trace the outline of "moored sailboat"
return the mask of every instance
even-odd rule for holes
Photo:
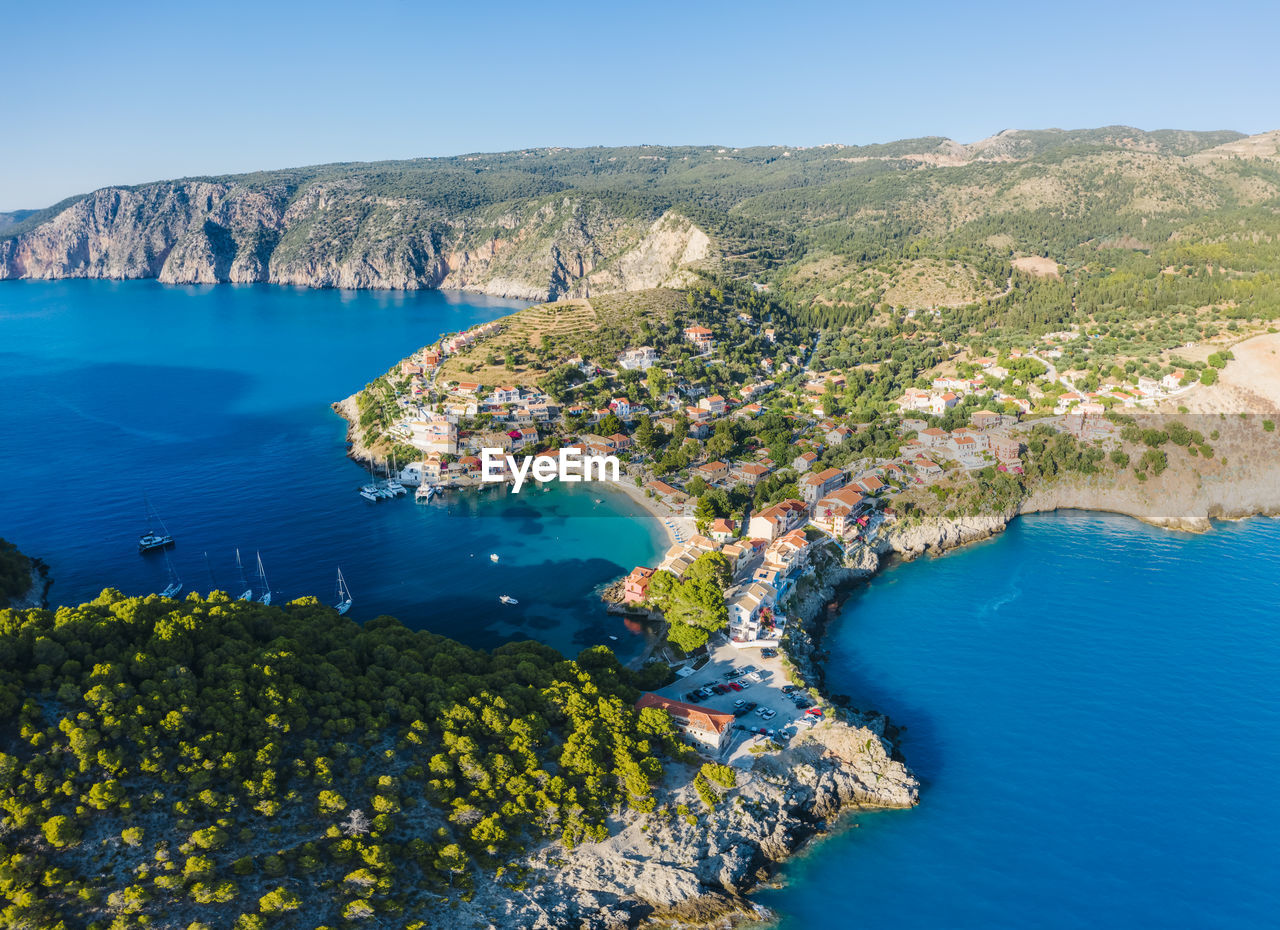
[[[341,570],[339,566],[337,573],[337,602],[334,606],[339,615],[345,615],[352,605],[353,601],[349,588],[348,588]]]
[[[253,596],[252,588],[248,584],[243,567],[239,548],[236,548],[236,560],[241,584],[245,589],[237,599],[241,601],[247,601],[252,600]]]
[[[175,597],[181,590],[183,586],[181,581],[167,553],[164,556],[169,578],[169,582],[165,589],[161,592],[161,597],[171,598]]]
[[[272,593],[269,587],[260,553],[257,553],[257,574],[263,590],[263,595],[259,598],[259,602],[265,605],[271,605]]]

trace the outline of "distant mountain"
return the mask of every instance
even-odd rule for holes
[[[970,145],[935,136],[866,146],[724,148],[711,146],[544,149],[391,162],[342,164],[107,188],[40,210],[0,214],[0,278],[155,278],[172,283],[235,281],[366,288],[461,288],[538,299],[680,284],[701,269],[782,285],[809,299],[829,301],[909,285],[967,300],[997,286],[970,267],[943,267],[949,254],[1044,255],[1058,262],[1082,261],[1099,242],[1151,243],[1235,211],[1271,210],[1280,191],[1277,132],[1249,138],[1233,132],[1146,131],[1117,126],[1085,130],[1008,130]]]

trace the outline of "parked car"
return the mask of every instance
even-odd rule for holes
[[[796,691],[796,685],[787,684],[781,688],[782,693],[789,695]]]
[[[739,670],[740,674],[748,674],[755,671],[755,666],[751,665],[748,665],[743,667]]]
[[[725,677],[728,681],[739,677],[742,673],[738,669],[733,669],[726,674]]]
[[[730,687],[735,691],[739,692],[743,689],[743,685],[737,682],[731,682]]]
[[[690,692],[685,695],[685,701],[693,703],[700,703],[702,699],[700,695],[696,692]]]
[[[759,707],[756,712],[758,716],[764,718],[769,711],[769,709],[765,707]]]
[[[741,717],[745,716],[750,713],[746,706],[742,706],[734,709],[732,714],[736,717]]]
[[[750,686],[750,682],[744,681],[739,683],[739,690],[747,690]]]
[[[743,699],[738,699],[733,702],[733,707],[740,707],[748,703]]]
[[[749,713],[754,710],[759,706],[754,702],[749,701],[742,705],[743,712]]]
[[[730,690],[728,686],[724,684],[717,684],[713,689],[716,694],[725,694]]]
[[[767,720],[771,719],[776,716],[776,712],[772,709],[768,708],[764,708],[761,714],[762,717]]]
[[[769,648],[765,648],[761,650],[761,656],[764,658],[773,658],[777,656],[777,652],[776,649]]]

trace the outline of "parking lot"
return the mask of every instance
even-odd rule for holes
[[[744,762],[752,758],[749,746],[771,739],[784,745],[796,729],[814,718],[806,715],[796,700],[809,701],[808,696],[798,691],[788,695],[784,688],[791,690],[780,657],[765,658],[758,648],[740,649],[725,642],[713,646],[708,663],[687,677],[680,678],[658,692],[665,697],[724,713],[736,715],[735,727],[721,754],[721,761]],[[692,700],[689,694],[720,685],[724,692]]]

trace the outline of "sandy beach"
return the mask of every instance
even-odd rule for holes
[[[625,478],[617,482],[604,482],[606,486],[629,497],[657,520],[665,532],[670,545],[675,545],[677,541],[676,529],[678,528],[686,541],[697,532],[695,522],[679,510],[675,510],[659,499],[649,497],[643,488],[636,487],[632,478]]]

